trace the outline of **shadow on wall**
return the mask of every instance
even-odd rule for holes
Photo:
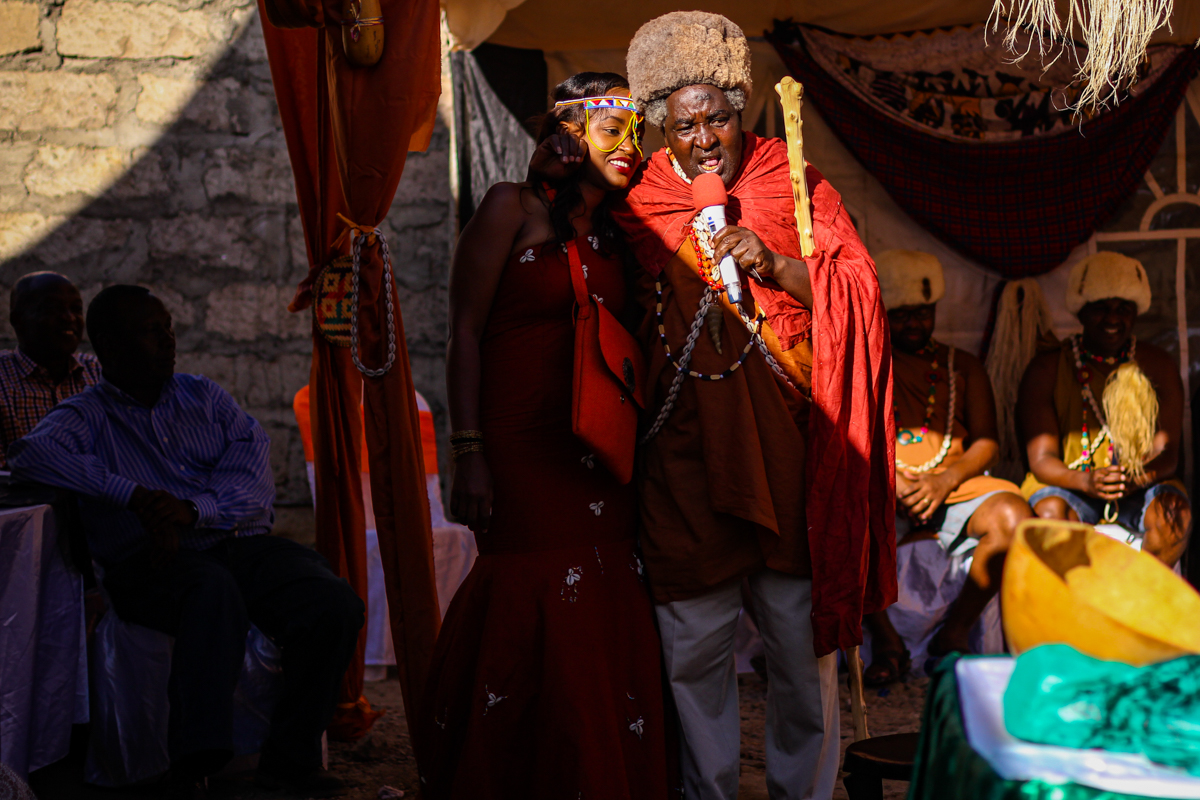
[[[21,274],[48,268],[68,275],[83,291],[85,303],[105,285],[120,282],[151,287],[173,314],[178,340],[178,370],[205,374],[223,385],[269,432],[279,505],[311,506],[303,453],[291,405],[295,392],[308,381],[311,350],[309,313],[289,314],[285,309],[308,266],[291,173],[257,15],[249,4],[232,10],[241,28],[208,67],[176,58],[51,59],[43,53],[0,58],[0,248],[0,346],[15,346],[6,311],[8,290]],[[449,133],[440,123],[427,154],[412,154],[385,227],[392,250],[416,385],[431,403],[440,430],[445,431],[444,356],[447,272],[455,225],[448,178]],[[45,125],[47,101],[32,94],[83,80],[109,87],[91,121],[63,109],[73,127]],[[46,65],[58,67],[47,80]],[[95,90],[84,101],[96,104]]]

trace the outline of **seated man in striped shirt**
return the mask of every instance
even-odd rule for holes
[[[322,732],[331,720],[340,684],[365,617],[363,604],[316,552],[269,534],[274,518],[268,436],[223,389],[205,377],[174,373],[175,337],[169,312],[153,294],[138,286],[112,286],[100,292],[88,309],[87,330],[104,372],[99,384],[57,405],[31,433],[8,448],[14,476],[77,491],[91,552],[105,569],[104,582],[119,617],[175,636],[171,680],[170,754],[174,797],[204,797],[203,777],[219,770],[231,758],[233,697],[251,621],[282,648],[283,689],[261,757],[257,779],[265,787],[286,789],[303,798],[340,795],[341,782],[319,774]]]
[[[84,309],[79,291],[66,276],[49,271],[31,273],[21,277],[14,286],[10,298],[10,321],[17,337],[18,348],[0,352],[0,468],[6,468],[4,452],[9,444],[27,434],[58,403],[97,383],[100,377],[100,364],[93,355],[76,352],[84,333]]]

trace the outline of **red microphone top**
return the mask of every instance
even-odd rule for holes
[[[698,211],[711,206],[725,206],[727,202],[727,191],[721,178],[716,173],[701,173],[692,181],[692,190],[694,207]]]

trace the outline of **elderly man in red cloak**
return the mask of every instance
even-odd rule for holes
[[[837,193],[815,168],[808,167],[816,252],[802,258],[785,144],[741,129],[741,114],[751,90],[749,48],[742,30],[721,15],[678,11],[644,24],[629,45],[627,64],[632,97],[666,139],[615,213],[643,269],[640,291],[649,314],[643,331],[653,393],[640,472],[642,542],[659,621],[667,672],[682,724],[682,764],[687,798],[735,800],[741,751],[733,640],[745,581],[765,646],[769,685],[766,739],[767,783],[771,798],[829,798],[838,772],[839,735],[835,651],[860,642],[862,614],[886,608],[896,597],[893,476],[894,450],[888,326],[873,264]],[[705,172],[719,176],[728,191],[727,226],[712,235],[698,218],[690,183]],[[718,265],[727,254],[735,259],[750,290],[736,308],[721,289]]]

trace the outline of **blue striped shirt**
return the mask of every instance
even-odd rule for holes
[[[244,412],[227,392],[206,377],[177,373],[166,385],[156,404],[150,409],[105,380],[58,404],[28,435],[9,446],[8,461],[15,478],[63,487],[79,494],[85,531],[93,555],[103,563],[117,563],[146,544],[148,536],[134,513],[126,509],[136,486],[165,491],[196,504],[200,514],[194,531],[180,536],[180,547],[203,550],[230,536],[247,536],[268,533],[274,521],[274,485],[269,462],[269,438],[256,421]]]

